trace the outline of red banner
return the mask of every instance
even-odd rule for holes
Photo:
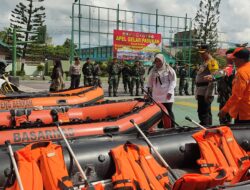
[[[135,59],[147,61],[151,59],[154,54],[161,51],[161,42],[162,44],[161,34],[145,33],[140,32],[136,32],[121,30],[114,30],[114,39],[113,44],[114,48],[114,57],[115,55],[118,59],[131,60],[135,60]]]

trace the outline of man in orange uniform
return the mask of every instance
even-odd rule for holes
[[[235,119],[235,123],[250,123],[250,66],[249,57],[250,53],[248,49],[243,47],[238,47],[240,48],[236,48],[232,54],[229,54],[229,58],[233,59],[234,63],[237,68],[237,72],[235,78],[233,82],[232,95],[229,99],[225,105],[220,111],[219,115],[220,117],[224,117],[227,113],[229,113],[231,117]]]

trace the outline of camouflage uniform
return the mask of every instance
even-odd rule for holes
[[[145,78],[144,77],[145,73],[145,69],[143,65],[141,63],[140,68],[140,87],[143,88],[144,88],[144,84]],[[141,92],[143,95],[143,91],[141,88]]]
[[[92,86],[93,84],[93,74],[94,68],[92,64],[90,63],[85,63],[83,66],[82,70],[84,77],[84,86]]]
[[[111,92],[113,88],[113,96],[117,96],[117,91],[119,82],[119,78],[121,71],[120,65],[117,63],[112,62],[112,63],[109,64],[107,70],[109,74],[108,82],[109,86],[109,91],[108,89],[109,95],[110,96],[111,96]]]
[[[122,74],[124,89],[125,93],[127,93],[127,89],[128,89],[130,93],[131,91],[131,67],[130,69],[129,65],[125,64],[122,69]]]
[[[101,71],[100,67],[98,63],[95,63],[93,67],[93,84],[94,86],[98,86],[101,87],[101,80],[100,79]]]
[[[197,67],[193,68],[193,69],[191,73],[192,82],[192,86],[191,91],[192,91],[192,95],[194,95],[195,90],[194,92],[195,88],[195,81],[197,73]]]
[[[182,95],[183,88],[184,90],[186,95],[189,95],[188,90],[188,79],[187,81],[188,73],[188,69],[186,67],[182,67],[179,72],[180,79],[179,84],[179,95]]]
[[[230,75],[232,76],[227,76],[220,78],[217,82],[217,86],[218,98],[217,100],[219,104],[219,109],[221,110],[224,106],[231,95],[232,93],[232,83],[234,76],[235,75]],[[227,114],[224,118],[220,118],[220,123],[222,124],[226,124],[231,123],[231,118],[229,114]]]
[[[139,96],[139,92],[140,80],[140,75],[141,71],[139,70],[141,70],[139,65],[134,65],[132,68],[132,78],[131,87],[131,91],[130,93],[132,97],[133,95],[133,91],[135,84],[136,86],[136,96]]]

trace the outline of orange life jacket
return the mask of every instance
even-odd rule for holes
[[[61,145],[52,144],[52,142],[40,142],[38,143],[34,143],[27,146],[22,149],[15,152],[15,154],[22,183],[23,183],[24,189],[31,190],[69,190],[73,189],[73,185],[69,178],[63,155]],[[17,181],[15,180],[14,184],[10,187],[5,190],[20,190]]]
[[[200,170],[202,174],[211,174],[215,172],[219,168],[223,168],[227,173],[227,181],[232,183],[236,183],[240,181],[244,180],[248,171],[250,164],[249,155],[240,147],[236,141],[230,128],[226,127],[220,127],[218,128],[210,129],[201,131],[194,134],[193,133],[193,137],[197,142],[200,148],[201,158],[196,162],[201,166]]]
[[[222,185],[225,181],[227,176],[225,170],[222,169],[217,172],[210,175],[196,174],[186,174],[184,175],[176,181],[173,187],[173,190],[206,190],[210,188],[217,187],[215,186]]]
[[[31,111],[26,109],[24,110],[10,110],[11,118],[12,125],[16,127],[20,127],[23,123],[29,122],[29,119],[28,118],[31,113]]]
[[[152,155],[149,151],[148,147],[140,146],[129,143],[117,147],[111,150],[112,155],[115,163],[116,169],[116,173],[112,177],[112,179],[114,190],[122,189],[141,190],[139,189],[146,190],[152,190],[150,189],[159,190],[171,190],[171,185],[169,181],[167,169],[159,165]]]

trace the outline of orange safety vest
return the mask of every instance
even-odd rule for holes
[[[69,178],[67,169],[65,164],[61,146],[60,145],[52,144],[52,142],[40,142],[38,143],[34,143],[27,146],[22,149],[15,152],[15,155],[17,160],[18,168],[22,183],[25,190],[69,190],[73,189],[73,185]],[[14,183],[11,187],[6,188],[6,190],[20,190],[16,179]]]
[[[201,166],[200,170],[202,174],[210,174],[215,173],[218,168],[223,168],[227,173],[227,181],[233,184],[238,182],[244,180],[250,166],[250,158],[248,154],[240,147],[236,141],[230,128],[226,127],[220,127],[218,128],[203,130],[194,134],[193,133],[193,137],[197,142],[200,148],[201,158],[196,162]]]
[[[215,186],[222,185],[225,181],[227,176],[225,170],[221,169],[222,170],[217,170],[219,171],[210,175],[196,174],[186,174],[184,175],[176,181],[173,187],[173,190],[206,190],[210,188],[217,187]]]
[[[149,151],[148,147],[140,146],[133,144],[128,142],[124,145],[119,146],[111,150],[112,156],[114,160],[116,168],[116,173],[112,177],[113,186],[114,190],[122,189],[139,190],[171,190],[171,185],[169,181],[167,169],[158,164],[157,162]]]

